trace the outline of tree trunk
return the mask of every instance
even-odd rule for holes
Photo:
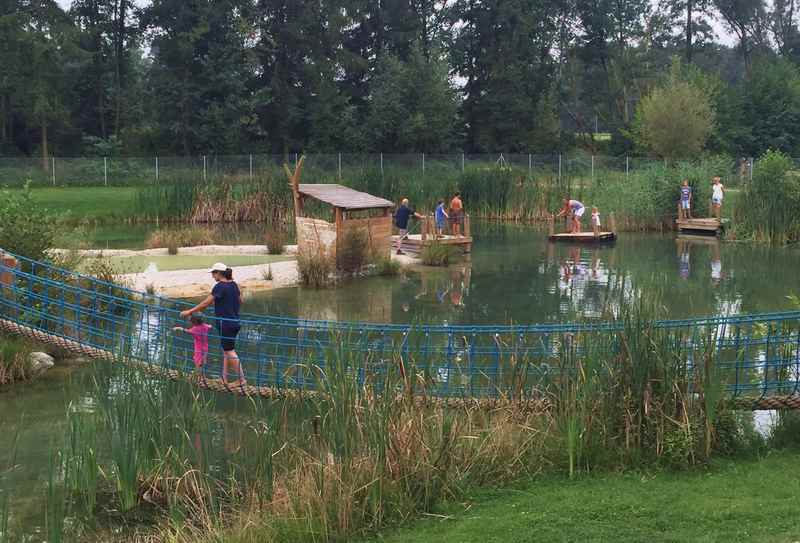
[[[122,93],[122,84],[124,57],[125,23],[128,6],[127,0],[119,0],[117,16],[115,23],[115,108],[115,120],[114,127],[115,135],[119,136],[121,125]]]
[[[41,124],[41,138],[42,160],[42,166],[43,170],[48,171],[50,164],[49,157],[48,140],[47,123],[44,119]]]
[[[693,22],[692,18],[693,10],[693,0],[687,0],[686,36],[686,60],[687,64],[692,64],[693,48]]]

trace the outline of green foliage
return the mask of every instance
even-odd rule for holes
[[[366,228],[347,228],[338,241],[337,252],[337,264],[339,269],[343,272],[353,274],[361,271],[364,266],[368,263],[370,255],[369,254],[370,244],[369,233]]]
[[[420,258],[423,264],[430,266],[448,266],[456,256],[458,249],[452,246],[435,241],[428,245],[424,246],[420,254]]]
[[[396,276],[400,274],[401,268],[400,263],[390,258],[379,258],[375,263],[374,274],[381,276]]]
[[[5,385],[28,379],[31,375],[28,357],[33,350],[30,344],[26,341],[4,335],[0,335],[0,385]]]
[[[268,229],[265,235],[265,240],[267,248],[269,254],[274,255],[279,255],[284,253],[288,234],[283,227],[277,225]]]
[[[317,250],[299,250],[297,256],[297,262],[301,283],[306,286],[314,288],[323,288],[331,285],[334,280],[334,276],[336,269],[336,263],[334,258],[326,251],[321,248]]]
[[[800,239],[800,217],[797,212],[800,207],[800,177],[793,169],[793,163],[791,159],[779,151],[768,151],[756,162],[752,181],[744,186],[744,192],[737,205],[736,212],[736,236],[741,237],[748,237],[773,244],[783,244]]]
[[[60,221],[36,203],[32,196],[30,188],[27,184],[23,190],[0,190],[0,248],[34,260],[47,260],[47,251],[54,248],[54,243],[59,233]]]
[[[659,156],[670,159],[681,158],[692,158],[702,151],[714,126],[715,113],[708,96],[703,89],[680,77],[680,65],[676,63],[664,84],[653,89],[639,104],[633,130],[634,137],[639,144]]]

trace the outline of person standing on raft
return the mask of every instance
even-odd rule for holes
[[[712,211],[717,219],[721,219],[721,208],[724,196],[724,186],[721,182],[721,178],[717,176],[712,179]]]
[[[580,219],[585,212],[585,206],[580,201],[569,199],[563,199],[564,206],[560,212],[555,216],[560,217],[570,214],[571,216],[571,222],[570,233],[581,233],[581,224]]]
[[[181,317],[185,318],[203,310],[213,304],[217,327],[223,351],[223,362],[222,381],[227,387],[229,369],[240,377],[233,385],[245,386],[246,382],[238,356],[235,350],[235,341],[240,329],[240,319],[239,314],[242,301],[241,291],[233,278],[233,271],[222,263],[215,263],[209,271],[216,283],[211,292],[204,300],[194,307],[180,313]]]

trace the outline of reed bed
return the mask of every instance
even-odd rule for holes
[[[735,209],[736,222],[733,233],[735,237],[764,242],[774,245],[783,245],[800,241],[800,217],[797,212],[800,207],[800,179],[796,172],[791,171],[794,167],[793,160],[780,152],[768,151],[758,162],[758,167],[754,171],[752,181],[744,186],[743,194]]]
[[[4,385],[8,385],[29,379],[32,375],[29,360],[29,356],[32,350],[32,346],[26,341],[2,335],[0,335],[0,386]]]
[[[432,211],[439,198],[448,201],[455,191],[460,191],[468,212],[474,217],[499,220],[526,221],[544,220],[560,207],[564,197],[579,199],[589,206],[597,205],[604,214],[615,212],[619,229],[646,230],[665,228],[675,215],[680,181],[687,178],[694,189],[694,206],[703,212],[710,196],[710,180],[715,175],[725,176],[730,168],[728,159],[711,157],[695,162],[655,163],[628,173],[602,169],[593,172],[583,168],[558,174],[550,168],[526,168],[504,164],[487,164],[471,165],[463,171],[450,167],[437,167],[434,161],[424,174],[416,168],[389,167],[385,169],[367,168],[344,171],[341,180],[336,173],[322,169],[305,169],[306,182],[323,183],[341,183],[355,189],[382,196],[399,202],[403,198],[409,198],[413,206],[422,211]],[[142,217],[198,223],[227,222],[292,222],[291,194],[279,172],[254,179],[227,176],[208,183],[163,183],[141,188],[136,207]],[[309,216],[316,216],[316,211],[312,206],[306,210]]]
[[[69,410],[65,443],[53,452],[52,482],[48,492],[48,532],[63,538],[105,539],[123,523],[151,541],[345,541],[435,510],[444,501],[460,498],[467,489],[482,485],[495,485],[543,473],[562,473],[574,478],[598,470],[664,466],[685,469],[718,454],[732,454],[747,447],[745,428],[720,405],[720,379],[711,355],[715,331],[696,337],[691,364],[681,332],[654,326],[658,308],[640,299],[624,306],[616,333],[590,330],[557,338],[558,352],[547,362],[519,357],[501,363],[520,370],[518,383],[509,386],[519,399],[491,403],[465,402],[458,408],[418,400],[429,395],[430,369],[416,364],[412,351],[378,359],[376,354],[355,354],[339,346],[327,349],[325,370],[305,363],[304,372],[315,379],[321,395],[252,401],[195,390],[189,383],[157,380],[129,368],[95,367],[90,396],[94,411]],[[544,378],[531,382],[523,368],[549,366]],[[377,363],[386,364],[386,372],[370,373],[368,368]]]

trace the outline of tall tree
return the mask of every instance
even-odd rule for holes
[[[754,48],[765,46],[767,25],[767,12],[764,0],[713,0],[714,6],[730,31],[737,37],[739,49],[743,59],[747,75],[752,74],[752,55]]]

